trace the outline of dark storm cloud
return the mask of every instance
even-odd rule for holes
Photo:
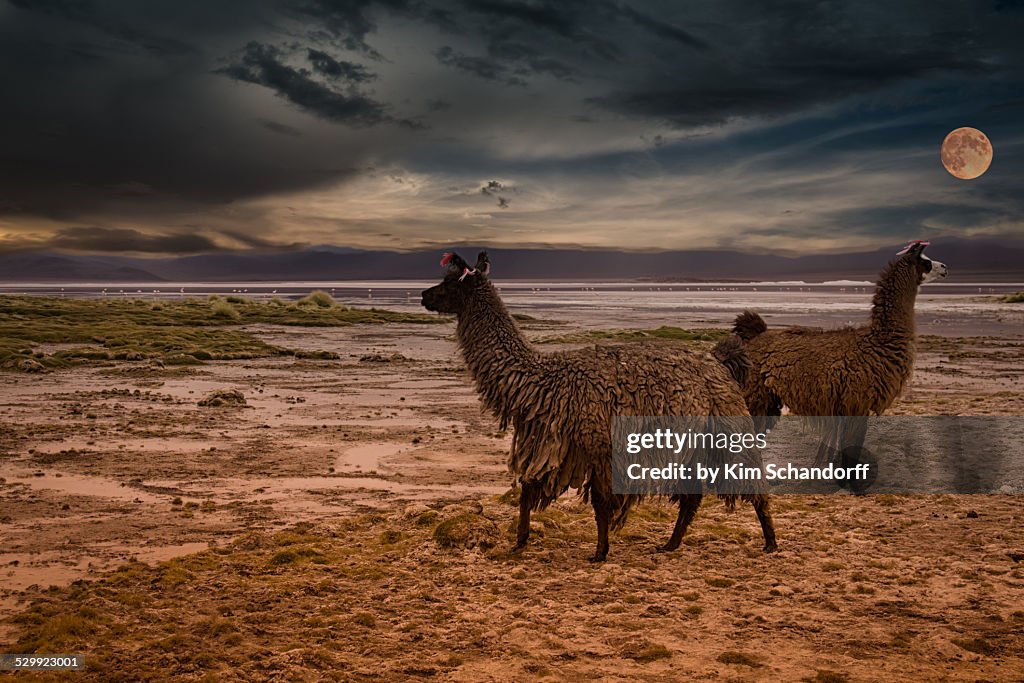
[[[46,14],[57,15],[73,18],[85,18],[93,16],[93,4],[88,0],[9,0],[10,4],[20,9],[39,12]]]
[[[563,80],[589,80],[605,90],[582,98],[591,107],[667,123],[678,128],[715,124],[742,117],[777,116],[878,91],[890,85],[944,75],[973,76],[998,68],[977,13],[952,0],[879,8],[871,4],[834,6],[814,0],[796,0],[761,12],[738,0],[658,11],[638,3],[623,5],[606,1],[521,3],[503,0],[467,0],[457,18],[456,34],[479,37],[483,52],[443,45],[434,54],[446,65],[481,78],[516,86],[534,82],[531,77],[547,74]]]
[[[555,58],[545,56],[540,49],[522,43],[498,41],[493,41],[488,48],[488,52],[494,59],[503,60],[514,63],[516,73],[521,75],[536,74],[548,74],[563,80],[572,80],[578,73],[577,69]]]
[[[707,42],[678,26],[657,19],[632,7],[623,7],[621,10],[624,15],[640,26],[647,29],[654,35],[681,43],[686,46],[706,51],[710,46]]]
[[[443,46],[434,53],[438,61],[445,65],[453,67],[487,80],[501,81],[509,85],[525,86],[526,82],[519,78],[509,75],[509,69],[494,58],[465,55],[457,52],[449,46]]]
[[[345,49],[361,52],[374,59],[383,59],[382,54],[367,43],[366,37],[377,30],[377,24],[371,15],[375,8],[383,8],[394,12],[405,11],[410,7],[406,0],[298,0],[285,5],[286,11],[306,20],[313,20],[314,24],[310,27],[314,32],[321,31],[328,33]]]
[[[179,55],[191,52],[196,48],[184,41],[141,30],[131,26],[119,25],[104,28],[111,36],[135,45],[145,50],[158,55]]]
[[[779,115],[881,89],[893,84],[949,74],[969,76],[988,72],[996,68],[979,38],[980,28],[974,14],[955,3],[935,3],[933,12],[916,10],[923,21],[911,21],[915,6],[892,7],[887,13],[862,12],[854,5],[838,9],[815,2],[797,1],[768,15],[754,15],[745,22],[738,16],[729,17],[746,34],[746,41],[733,43],[729,52],[716,56],[715,62],[695,63],[680,60],[681,70],[668,65],[666,74],[589,99],[592,104],[622,113],[659,119],[679,127],[720,123],[734,117]]]
[[[1021,215],[1021,205],[997,203],[984,206],[968,205],[936,199],[936,201],[920,202],[913,201],[899,206],[869,206],[832,212],[826,212],[822,215],[823,227],[831,225],[856,234],[875,236],[897,235],[908,240],[918,238],[940,235],[951,226],[962,225],[980,226],[985,225],[997,225],[1004,222],[1018,220]]]
[[[464,54],[446,45],[436,50],[434,54],[440,63],[484,79],[500,82],[512,86],[528,86],[527,78],[534,76],[549,75],[561,80],[573,81],[578,73],[576,68],[558,59],[546,56],[539,49],[522,43],[494,40],[487,46],[487,55],[481,56]]]
[[[516,211],[494,212],[507,221],[541,196],[568,211],[588,212],[601,187],[610,195],[646,172],[656,181],[687,177],[716,164],[741,166],[752,182],[784,169],[795,176],[812,166],[820,170],[862,150],[923,149],[952,126],[972,120],[991,134],[998,152],[991,176],[1008,168],[1006,138],[1016,130],[1024,46],[1019,37],[1020,1],[999,0],[992,6],[949,0],[831,2],[796,0],[759,6],[740,0],[693,3],[620,2],[616,0],[226,0],[220,2],[7,0],[0,23],[0,91],[9,94],[0,110],[0,216],[48,218],[72,227],[102,223],[104,218],[140,233],[124,243],[201,248],[203,240],[261,247],[272,227],[248,241],[202,226],[194,231],[207,236],[192,244],[175,242],[165,219],[179,217],[175,230],[197,212],[236,211],[240,200],[266,199],[267,226],[283,214],[301,214],[303,203],[275,197],[365,180],[370,166],[413,172],[419,185],[385,204],[398,208],[428,193],[434,181],[463,188],[455,195]],[[116,250],[119,241],[71,232],[57,236],[65,246],[93,241]],[[932,118],[911,131],[884,120],[929,110]],[[977,220],[1013,222],[1024,208],[1008,204],[1002,214],[977,214]],[[521,194],[505,186],[480,188],[479,178],[514,177]],[[975,190],[1003,197],[1013,186],[987,180]],[[774,152],[813,137],[823,140],[783,158]],[[315,215],[310,219],[334,226],[337,217]],[[966,222],[976,214],[951,211],[949,215]],[[134,219],[148,211],[152,220],[144,226]],[[860,220],[851,212],[835,220]]]
[[[247,45],[239,63],[218,70],[218,72],[236,80],[263,86],[271,89],[277,94],[307,111],[328,120],[359,126],[369,126],[393,121],[383,104],[375,101],[350,87],[345,92],[339,92],[312,78],[307,70],[295,68],[284,63],[281,52],[278,48],[253,41]],[[364,73],[358,80],[367,80]]]
[[[500,0],[466,0],[457,6],[460,10],[456,24],[448,28],[463,34],[484,36],[489,44],[491,53],[497,55],[501,50],[501,45],[509,41],[534,42],[538,50],[550,55],[570,46],[570,51],[592,59],[611,60],[621,55],[617,43],[620,39],[614,22],[622,19],[618,6],[604,0],[564,0],[534,4]]]
[[[657,18],[650,12],[607,0],[561,0],[557,2],[528,3],[502,0],[466,0],[458,5],[463,11],[458,16],[458,22],[449,26],[458,32],[487,36],[489,54],[496,59],[525,60],[531,71],[551,73],[560,78],[568,78],[578,70],[554,56],[566,46],[573,46],[570,51],[589,60],[607,61],[619,59],[631,49],[630,43],[653,38],[684,46],[690,51],[709,49],[709,42],[675,23]],[[624,21],[642,29],[641,35],[632,36],[621,27]]]
[[[367,82],[375,79],[376,75],[371,73],[362,65],[347,61],[335,59],[325,52],[310,48],[307,52],[307,57],[315,71],[325,76],[336,79],[341,79],[355,83]]]
[[[0,111],[0,217],[15,217],[17,221],[38,217],[78,225],[102,222],[151,225],[188,218],[181,212],[205,211],[240,200],[338,183],[355,175],[367,144],[345,145],[308,133],[309,122],[298,107],[247,109],[232,101],[238,89],[229,79],[211,74],[218,61],[235,54],[280,17],[270,2],[165,3],[5,2],[0,0],[0,90],[9,95]],[[316,76],[335,84],[344,100],[328,94],[318,99],[314,88],[303,94],[301,78],[290,82],[279,72],[292,97],[335,115],[351,114],[344,126],[393,119],[385,104],[348,88],[355,82],[321,76],[310,69],[309,78]],[[256,63],[245,76],[273,80]],[[305,49],[296,48],[296,66],[310,66]],[[147,188],[145,195],[124,188]],[[364,75],[355,70],[348,74],[356,79]]]
[[[186,41],[170,37],[106,16],[97,10],[90,0],[8,0],[10,4],[22,10],[58,17],[83,24],[94,28],[119,41],[158,55],[179,55],[193,51],[194,47]]]
[[[47,247],[67,250],[105,252],[116,251],[154,253],[196,253],[214,251],[220,249],[213,241],[204,236],[196,234],[147,234],[133,229],[90,227],[73,227],[60,230],[48,241]]]
[[[570,13],[572,3],[543,2],[536,4],[529,4],[515,1],[495,0],[466,0],[463,4],[469,10],[495,17],[513,20],[533,28],[545,29],[563,35],[569,35],[575,32],[579,21]]]
[[[260,122],[265,128],[278,134],[296,137],[301,137],[302,135],[301,131],[291,126],[271,120],[261,119]]]

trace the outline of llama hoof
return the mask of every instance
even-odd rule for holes
[[[588,561],[593,564],[602,563],[606,561],[606,555],[595,554],[595,555],[588,558]]]
[[[764,546],[763,551],[767,554],[776,552],[778,549],[777,543],[773,542]]]
[[[526,542],[521,542],[512,547],[510,551],[511,554],[519,554],[524,550],[526,546]]]
[[[674,551],[678,549],[678,544],[674,544],[666,543],[666,544],[656,547],[656,552],[661,553],[666,553]]]

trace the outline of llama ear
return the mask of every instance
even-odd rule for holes
[[[440,261],[441,266],[446,267],[452,272],[461,273],[468,269],[468,266],[462,258],[455,252],[447,252],[443,254],[441,262]]]
[[[930,242],[919,240],[912,241],[905,247],[897,253],[897,256],[901,256],[908,253],[921,254],[925,247],[929,246]]]
[[[483,251],[479,253],[477,262],[475,268],[476,271],[485,275],[489,275],[490,271],[490,264],[487,252]]]

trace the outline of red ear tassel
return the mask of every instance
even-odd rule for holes
[[[452,252],[445,252],[440,263],[441,266],[443,267],[448,265],[452,259],[454,255]]]

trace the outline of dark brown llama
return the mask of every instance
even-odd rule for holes
[[[638,497],[613,493],[611,426],[613,416],[747,416],[741,390],[723,363],[741,371],[747,367],[741,345],[723,345],[716,350],[722,361],[705,352],[650,345],[606,346],[543,354],[535,350],[523,337],[488,277],[490,264],[484,251],[473,269],[456,254],[446,254],[442,263],[450,270],[441,283],[423,292],[422,304],[431,311],[457,315],[457,341],[484,404],[497,416],[503,429],[511,424],[514,431],[509,465],[522,487],[516,549],[524,548],[529,535],[531,510],[541,510],[570,488],[576,488],[593,505],[598,531],[597,549],[592,561],[605,561],[609,548],[608,531],[624,523],[629,509]],[[679,513],[671,538],[660,550],[676,550],[701,501],[700,494],[672,496],[679,504]],[[726,498],[729,504],[737,497],[752,502],[763,530],[766,552],[777,549],[767,493],[759,492]]]
[[[752,368],[744,388],[745,400],[753,416],[779,416],[784,405],[792,414],[804,416],[848,416],[855,419],[829,423],[834,426],[841,425],[844,433],[827,435],[821,455],[862,448],[867,426],[866,416],[882,414],[898,397],[911,376],[915,352],[915,304],[920,284],[947,276],[947,266],[924,255],[925,241],[909,244],[882,272],[876,286],[869,325],[831,330],[803,327],[769,330],[760,315],[749,311],[740,314],[735,321],[734,332],[745,341]]]

